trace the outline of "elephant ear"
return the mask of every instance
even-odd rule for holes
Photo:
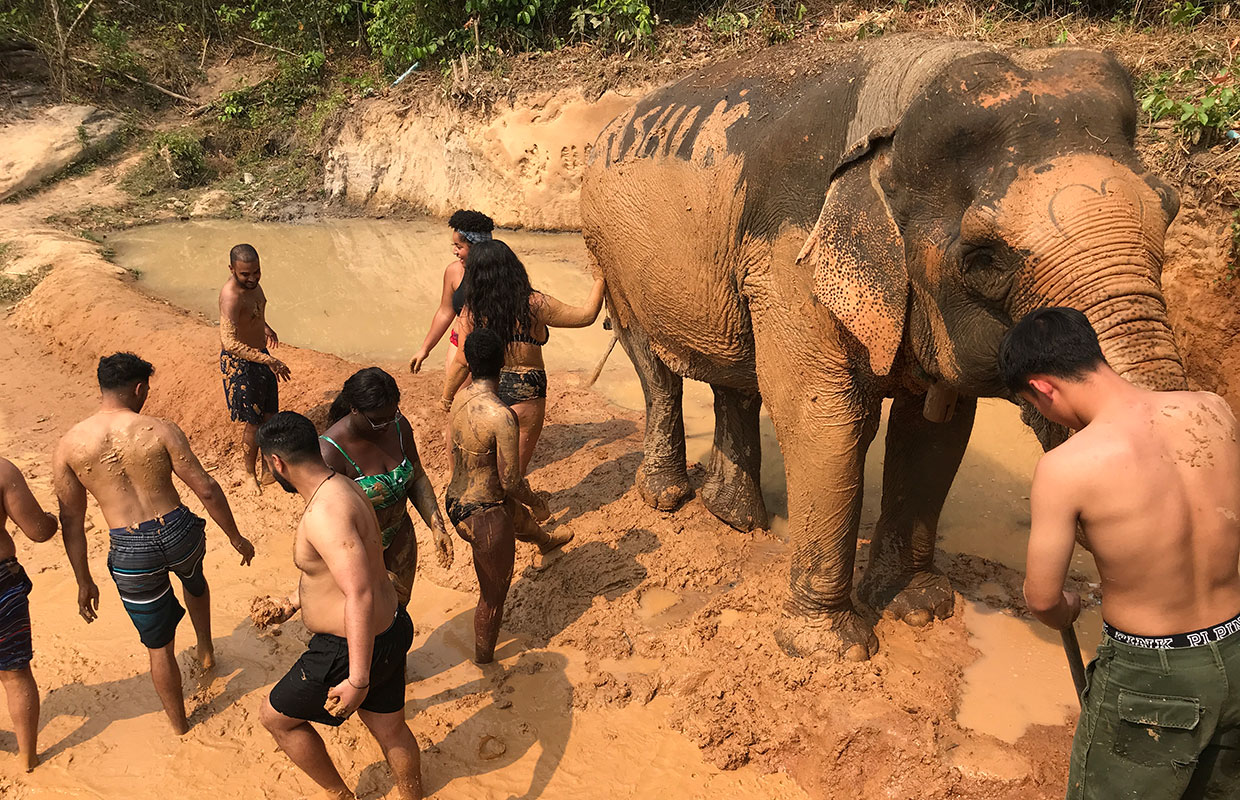
[[[869,351],[871,368],[876,375],[889,374],[902,339],[909,291],[904,244],[879,181],[890,162],[890,138],[885,136],[862,144],[844,157],[832,177],[821,213],[796,261],[813,269],[812,290],[815,298]]]

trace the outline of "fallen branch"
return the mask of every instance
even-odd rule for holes
[[[132,81],[156,90],[165,95],[184,102],[193,103],[198,102],[191,98],[173,91],[154,83],[115,69],[107,68],[99,64],[77,57],[70,57],[70,61],[91,67],[102,72],[111,72]]]
[[[284,48],[248,38],[244,36],[238,36],[237,38],[255,45],[267,48],[290,55],[295,56],[298,54]]]

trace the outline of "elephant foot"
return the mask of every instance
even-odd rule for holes
[[[737,530],[744,531],[769,527],[768,517],[760,487],[753,478],[733,466],[721,469],[713,465],[701,490],[702,502],[711,513]]]
[[[915,573],[908,578],[877,587],[862,587],[861,594],[865,601],[914,627],[922,627],[936,618],[943,619],[951,617],[954,612],[955,594],[948,578],[940,573],[927,571]]]
[[[878,641],[871,624],[853,609],[824,613],[820,616],[810,617],[798,616],[785,618],[775,631],[776,641],[784,652],[793,657],[810,657],[823,659],[838,658],[852,662],[866,661],[878,651]]]
[[[687,472],[683,469],[655,469],[648,467],[644,461],[636,473],[635,483],[643,499],[654,508],[661,511],[673,511],[692,495],[693,491],[688,479]]]

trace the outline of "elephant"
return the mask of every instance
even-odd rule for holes
[[[1160,285],[1165,231],[1180,207],[1177,192],[1142,166],[1134,149],[1137,116],[1129,74],[1111,55],[1085,49],[1003,50],[980,43],[901,35],[843,45],[781,46],[752,58],[713,65],[650,93],[603,129],[590,150],[581,192],[582,231],[592,260],[605,277],[609,314],[643,386],[646,418],[644,454],[634,480],[645,502],[670,512],[690,496],[681,405],[683,378],[708,382],[714,393],[715,440],[699,495],[710,512],[741,531],[768,526],[760,485],[759,412],[766,405],[785,461],[791,546],[788,595],[775,637],[789,654],[864,661],[878,649],[873,623],[880,612],[919,626],[952,615],[955,597],[950,581],[933,566],[938,519],[970,437],[978,397],[1012,397],[998,378],[998,344],[1013,322],[1039,306],[1071,306],[1084,312],[1098,332],[1108,363],[1129,380],[1154,389],[1184,389],[1185,374]],[[855,602],[853,586],[865,456],[878,428],[884,398],[891,398],[880,513]],[[1035,430],[1048,448],[1066,435],[1039,419]]]

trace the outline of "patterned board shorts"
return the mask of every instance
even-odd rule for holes
[[[267,365],[242,359],[223,350],[220,355],[220,369],[223,376],[223,384],[226,401],[232,421],[257,425],[279,411],[278,382],[276,375]]]

